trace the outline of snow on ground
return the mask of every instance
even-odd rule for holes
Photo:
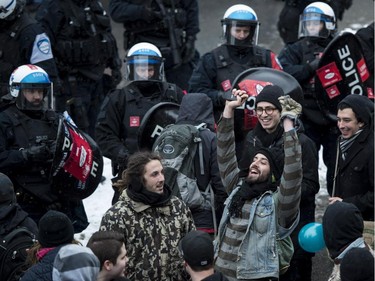
[[[111,163],[108,158],[104,158],[104,164],[103,175],[107,179],[102,183],[100,184],[94,193],[83,201],[88,218],[90,224],[84,231],[75,235],[75,238],[81,242],[85,246],[93,233],[99,230],[101,219],[105,212],[110,208],[113,195],[113,191],[111,183],[112,174],[111,167]],[[328,194],[325,185],[325,178],[326,168],[324,164],[320,161],[319,168],[319,174],[321,186],[320,190],[316,197],[317,209],[316,215],[318,221],[321,217],[325,208]],[[320,159],[322,158],[320,154]]]

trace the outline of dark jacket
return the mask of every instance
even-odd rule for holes
[[[335,126],[335,122],[328,119],[321,111],[315,96],[314,83],[315,70],[308,64],[316,59],[318,55],[323,53],[324,50],[333,38],[331,37],[325,39],[305,37],[292,44],[287,44],[281,51],[278,56],[279,61],[283,67],[283,70],[294,77],[300,84],[304,92],[304,99],[302,104],[303,108],[303,112],[302,119],[304,123],[309,122],[317,125],[318,126],[324,125]]]
[[[217,212],[217,221],[219,222],[223,208],[223,204],[227,196],[227,194],[223,186],[220,176],[217,161],[217,157],[216,153],[217,147],[217,142],[215,130],[215,125],[211,101],[205,94],[197,93],[188,93],[183,99],[180,106],[179,113],[176,123],[179,124],[191,124],[196,126],[202,123],[207,123],[207,128],[200,131],[200,135],[202,139],[203,151],[204,175],[201,174],[200,169],[196,169],[200,166],[199,150],[195,156],[195,162],[194,167],[196,167],[195,174],[200,191],[205,191],[208,184],[211,184],[215,195],[215,205]],[[191,210],[197,229],[198,228],[213,228],[212,212],[207,210],[197,210]]]
[[[335,190],[333,195],[342,198],[344,202],[353,203],[361,212],[364,220],[374,220],[374,133],[370,126],[366,126],[354,142],[348,151],[345,161],[343,161],[340,154],[335,185]]]
[[[121,152],[130,155],[139,150],[138,143],[138,132],[144,116],[151,107],[161,102],[169,102],[180,103],[183,96],[182,90],[172,84],[164,82],[145,81],[133,81],[123,88],[112,91],[104,100],[98,117],[97,124],[95,129],[96,133],[96,140],[104,156],[112,160],[113,164],[117,166],[118,157]],[[130,126],[131,119],[137,118],[137,122],[133,122]]]
[[[53,264],[56,256],[61,247],[61,246],[53,249],[46,254],[39,262],[28,269],[20,280],[21,281],[33,281],[37,280],[44,281],[50,281],[54,280],[52,278]]]
[[[201,280],[202,281],[228,281],[228,279],[220,272],[216,271],[215,273]]]
[[[17,203],[12,203],[11,205],[4,207],[0,207],[0,235],[2,236],[8,233],[14,229],[18,227],[24,227],[26,228],[36,235],[38,234],[38,226],[28,215]]]
[[[42,28],[27,12],[23,12],[16,20],[12,21],[1,20],[0,29],[0,42],[2,42],[0,49],[0,80],[1,86],[0,91],[0,95],[4,95],[8,93],[9,78],[12,72],[19,66],[25,64],[34,64],[44,69],[55,84],[56,87],[59,84],[58,73],[52,51],[50,40],[45,33]]]

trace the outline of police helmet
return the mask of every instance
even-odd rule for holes
[[[16,199],[13,184],[9,177],[6,175],[2,173],[0,173],[0,206],[7,206],[11,204],[16,202]]]
[[[21,110],[44,110],[53,109],[54,105],[52,89],[52,84],[47,73],[41,68],[35,65],[27,64],[19,67],[14,70],[10,77],[9,84],[9,88],[11,96],[16,99],[16,103],[17,107]]]
[[[0,0],[0,20],[11,21],[17,17],[22,12],[25,5],[25,0]]]
[[[221,21],[223,29],[223,35],[227,45],[247,46],[256,45],[258,40],[259,24],[257,15],[253,9],[246,5],[238,4],[234,5],[227,9]],[[236,36],[235,31],[238,31]]]
[[[333,10],[328,4],[321,2],[315,2],[308,5],[300,16],[298,37],[316,37],[327,38],[336,32],[336,18]]]
[[[164,60],[159,49],[154,45],[150,43],[143,42],[137,44],[130,48],[127,54],[125,61],[125,79],[129,81],[144,81],[148,80],[153,81],[165,81],[164,70]]]

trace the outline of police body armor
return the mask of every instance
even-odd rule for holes
[[[127,92],[123,93],[126,97],[125,109],[125,113],[123,117],[123,123],[125,126],[126,130],[124,133],[124,141],[125,145],[129,151],[130,155],[138,151],[139,151],[138,142],[138,133],[141,122],[143,118],[146,114],[154,105],[164,101],[174,102],[179,104],[180,102],[177,95],[176,86],[172,84],[164,82],[146,82],[149,83],[154,83],[156,88],[160,87],[161,91],[156,92],[149,96],[144,96],[137,87],[137,83],[140,81],[134,81],[129,83],[125,90]],[[121,91],[125,91],[122,88]]]
[[[96,81],[102,78],[103,72],[106,67],[110,59],[117,57],[117,47],[115,38],[111,32],[110,19],[99,1],[89,1],[83,2],[79,7],[76,2],[72,0],[59,0],[66,17],[67,17],[66,24],[58,35],[56,47],[54,49],[56,59],[59,69],[65,74],[74,74],[77,70],[83,76]],[[120,67],[122,62],[119,62],[112,67]]]
[[[260,47],[256,46],[249,48],[250,55],[248,55],[249,59],[246,63],[241,64],[233,60],[230,56],[226,45],[222,45],[212,51],[214,56],[217,67],[216,88],[221,91],[226,91],[229,89],[223,89],[223,82],[229,80],[231,85],[238,75],[244,71],[250,68],[261,67],[272,67],[272,64],[270,55],[270,51]],[[235,126],[236,140],[240,141],[245,138],[247,133],[244,129],[243,118],[244,110],[236,110],[234,118],[235,120]],[[218,121],[221,115],[221,111],[214,110],[215,120]]]
[[[315,79],[317,79],[316,74],[313,77],[301,85],[304,93],[303,110],[303,114],[302,119],[305,123],[308,119],[309,121],[319,125],[323,125],[323,126],[332,124],[332,122],[323,114],[317,101],[315,90]],[[302,51],[302,63],[309,63],[321,55],[324,51],[324,47],[316,43],[312,42],[310,38],[305,38],[301,40]]]
[[[20,44],[19,40],[21,31],[26,27],[37,22],[25,13],[15,20],[13,24],[9,26],[0,26],[1,30],[0,35],[0,43],[1,41],[0,52],[0,97],[8,93],[9,82],[9,78],[14,69],[23,63],[20,56]],[[4,23],[4,20],[0,21]]]
[[[39,119],[32,119],[24,113],[19,111],[16,107],[12,106],[4,111],[11,119],[13,126],[13,132],[7,132],[7,142],[12,144],[11,149],[20,149],[25,148],[42,143],[50,144],[56,140],[57,130],[57,120],[54,112],[46,112],[44,116],[51,116],[48,121],[46,117]],[[29,198],[36,197],[38,201],[42,201],[47,205],[57,201],[59,199],[55,194],[51,193],[50,182],[50,172],[52,161],[49,163],[34,163],[22,172],[17,172],[16,174],[10,173],[10,175],[15,184],[16,193],[23,195],[25,191],[32,196],[26,196]],[[25,190],[19,190],[16,189],[21,187]]]

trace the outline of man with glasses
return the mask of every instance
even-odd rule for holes
[[[301,228],[307,223],[314,222],[315,218],[315,194],[319,191],[318,160],[316,154],[316,148],[314,142],[303,133],[303,125],[297,118],[294,124],[301,144],[302,152],[302,159],[303,175],[301,188],[300,217],[299,223],[291,235],[295,251],[290,268],[279,280],[311,280],[312,254],[306,252],[300,248],[298,241],[298,234]],[[258,122],[253,130],[247,134],[243,152],[242,155],[247,155],[261,148],[266,148],[271,151],[276,161],[277,166],[282,169],[284,162],[284,153],[283,128],[280,124],[280,120],[282,108],[278,98],[284,94],[283,90],[278,86],[274,85],[268,85],[257,95],[255,105]],[[243,157],[239,163],[240,169],[247,165],[248,160]],[[275,182],[279,182],[280,178],[275,178]]]

